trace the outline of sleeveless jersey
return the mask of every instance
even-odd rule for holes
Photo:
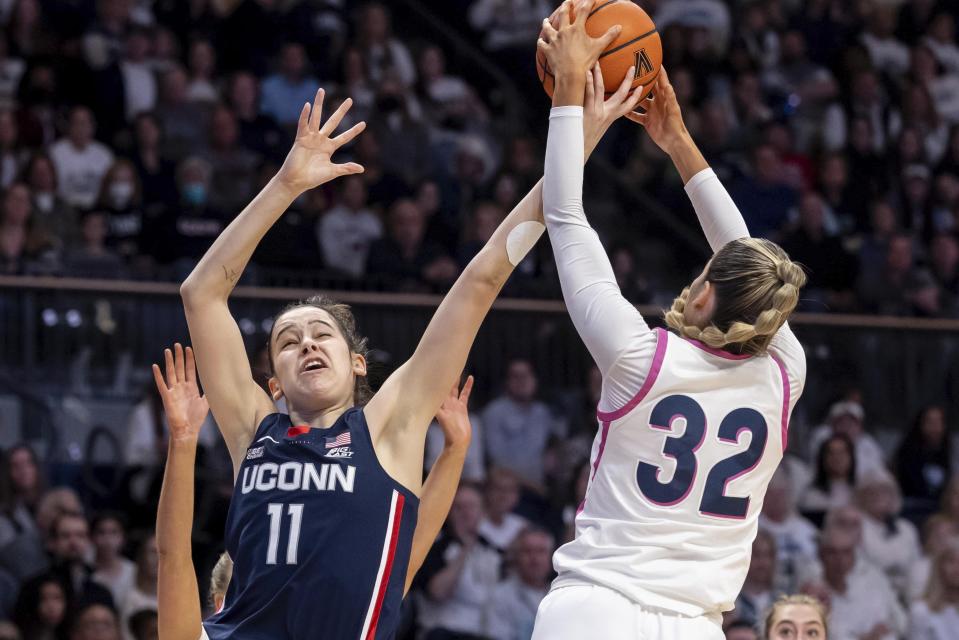
[[[211,640],[304,640],[324,638],[369,640],[392,639],[398,623],[419,498],[388,476],[376,458],[363,409],[348,409],[328,430],[292,425],[288,414],[272,414],[261,421],[239,472],[227,520],[226,548],[235,565],[222,610],[203,623]]]
[[[600,426],[592,448],[590,479],[584,501],[576,517],[576,537],[553,555],[557,575],[552,587],[589,584],[605,586],[641,604],[689,616],[713,615],[732,608],[746,575],[766,487],[782,458],[790,408],[790,387],[786,370],[775,356],[739,356],[712,349],[657,328],[657,346],[650,371],[638,393],[621,410],[598,414]]]

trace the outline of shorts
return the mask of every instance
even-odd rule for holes
[[[704,616],[692,618],[659,610],[646,609],[611,589],[594,585],[563,587],[550,591],[539,605],[532,640],[581,640],[594,638],[608,640],[725,640],[719,619],[713,620]]]
[[[206,631],[204,630],[206,629],[201,626],[201,635],[199,639],[200,640],[209,640],[209,636],[208,636]]]

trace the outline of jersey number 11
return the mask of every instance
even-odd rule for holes
[[[290,517],[290,526],[286,556],[286,565],[297,565],[297,552],[304,504],[288,504],[287,513]],[[283,515],[283,504],[271,503],[267,505],[270,519],[270,533],[266,564],[271,565],[277,565],[278,546]]]

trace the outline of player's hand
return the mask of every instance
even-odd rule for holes
[[[644,89],[641,85],[630,94],[630,86],[634,77],[634,68],[630,67],[617,91],[604,101],[604,81],[599,63],[593,65],[586,84],[586,94],[584,106],[584,132],[585,154],[587,159],[613,122],[621,117],[630,113],[640,104]],[[648,97],[644,102],[650,102]]]
[[[277,175],[278,179],[293,193],[297,195],[341,176],[363,172],[363,167],[353,162],[338,164],[334,163],[331,157],[335,151],[352,140],[365,129],[365,122],[359,122],[348,130],[335,137],[330,137],[352,105],[352,100],[348,97],[329,118],[326,122],[321,124],[322,110],[325,93],[323,89],[318,89],[312,108],[307,102],[301,111],[294,143]]]
[[[550,18],[543,20],[540,38],[537,42],[537,47],[544,53],[550,66],[558,76],[562,74],[584,74],[598,59],[601,53],[621,33],[621,25],[615,25],[599,38],[593,38],[586,33],[585,24],[594,2],[593,0],[566,0]],[[575,19],[570,18],[575,10]]]
[[[180,343],[176,343],[173,352],[169,349],[164,350],[166,375],[165,381],[158,364],[152,364],[153,374],[160,394],[170,430],[170,436],[173,441],[196,441],[209,410],[209,405],[205,397],[200,395],[197,381],[195,360],[193,352],[189,346],[184,350]]]
[[[437,421],[444,435],[446,449],[456,448],[465,452],[469,447],[472,435],[472,430],[468,412],[468,401],[473,387],[474,379],[471,374],[466,380],[461,390],[457,390],[457,385],[453,385],[448,395],[436,414]]]
[[[663,67],[653,85],[653,96],[638,105],[645,109],[645,113],[630,112],[625,117],[643,126],[655,144],[669,155],[675,146],[684,142],[689,135],[684,123],[680,107],[676,98],[675,92],[669,81],[665,67]]]

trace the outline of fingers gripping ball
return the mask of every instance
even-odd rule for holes
[[[604,81],[605,93],[607,97],[616,91],[631,66],[636,66],[631,89],[641,85],[651,88],[662,66],[662,46],[660,37],[650,16],[639,6],[628,0],[596,0],[584,27],[591,37],[600,37],[615,25],[622,25],[622,30],[618,37],[608,46],[599,59]],[[536,62],[538,76],[547,94],[552,98],[554,86],[554,78],[544,54],[537,49]],[[570,20],[575,19],[571,12]]]

